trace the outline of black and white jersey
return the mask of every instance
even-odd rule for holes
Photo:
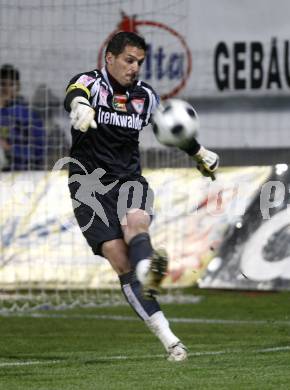
[[[96,112],[95,117],[97,124],[97,129],[89,128],[86,133],[71,128],[72,144],[70,156],[77,160],[80,164],[70,163],[70,175],[77,173],[84,173],[81,165],[90,173],[99,167],[105,169],[106,173],[101,181],[128,180],[136,178],[141,175],[139,148],[139,134],[143,127],[149,123],[151,116],[159,102],[159,98],[151,87],[142,81],[137,81],[122,93],[116,93],[105,68],[100,71],[96,70],[79,74],[72,79],[68,85],[65,106],[66,110],[70,112],[70,103],[75,96],[81,94],[87,98]]]

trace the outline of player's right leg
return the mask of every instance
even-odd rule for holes
[[[125,242],[127,243],[129,249],[128,254],[131,265],[136,272],[137,279],[140,281],[143,286],[143,293],[150,299],[152,295],[156,295],[160,290],[161,283],[166,274],[168,263],[168,259],[166,251],[163,249],[155,250],[152,246],[150,236],[148,231],[150,223],[150,217],[144,210],[138,209],[132,209],[126,216],[126,224],[122,223],[122,228]]]
[[[152,219],[152,215],[154,198],[154,194],[145,178],[141,176],[135,182],[131,181],[123,184],[120,188],[118,202],[118,213],[125,243],[128,245],[128,253],[129,259],[132,269],[136,272],[136,276],[143,286],[143,294],[149,298],[159,292],[162,280],[164,279],[167,269],[168,262],[165,250],[156,250],[152,248],[149,232],[149,227]]]
[[[148,257],[148,259],[144,258],[139,261],[136,266],[136,273],[137,277],[143,286],[143,291],[144,295],[150,299],[152,295],[156,295],[160,292],[161,284],[166,274],[168,266],[168,259],[167,252],[163,249],[153,249],[152,247],[151,253]],[[130,243],[130,250],[131,258],[133,257],[132,253],[135,245],[138,245],[138,242],[142,235],[137,235]],[[148,240],[148,246],[151,246],[150,241],[150,237],[146,233],[143,235],[143,239]]]

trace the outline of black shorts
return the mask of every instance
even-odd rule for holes
[[[85,181],[81,184],[77,181],[69,184],[73,207],[75,216],[83,234],[95,254],[102,256],[101,247],[104,242],[116,239],[123,238],[121,223],[124,219],[123,218],[129,210],[135,208],[145,210],[151,217],[153,213],[153,207],[154,197],[153,192],[145,178],[141,176],[137,179],[131,181],[105,184],[94,188],[94,183]]]

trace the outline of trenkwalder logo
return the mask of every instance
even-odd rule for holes
[[[140,74],[140,78],[154,87],[163,99],[171,98],[181,91],[185,86],[191,72],[192,64],[191,53],[189,48],[183,37],[174,29],[160,22],[144,20],[138,20],[136,15],[129,16],[122,12],[121,14],[122,18],[116,29],[109,35],[103,43],[98,54],[98,69],[104,65],[104,51],[107,44],[113,35],[119,31],[126,31],[138,33],[146,38],[148,45],[147,55]]]

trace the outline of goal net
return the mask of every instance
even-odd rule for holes
[[[104,47],[112,33],[119,30],[135,31],[144,35],[148,44],[148,54],[140,77],[153,86],[164,99],[175,95],[197,103],[200,96],[208,98],[207,104],[211,105],[210,98],[215,91],[212,74],[212,59],[207,48],[202,52],[203,37],[199,36],[193,2],[186,0],[108,0],[0,0],[0,30],[1,72],[10,72],[18,95],[14,105],[8,106],[1,95],[0,123],[0,301],[2,306],[12,309],[33,306],[63,306],[91,303],[117,302],[115,291],[119,289],[119,282],[105,259],[92,255],[74,219],[67,186],[67,170],[51,171],[57,160],[68,155],[71,141],[69,119],[63,108],[63,100],[66,86],[71,77],[81,72],[103,66]],[[151,228],[155,246],[167,246],[170,253],[170,270],[164,284],[166,288],[189,286],[197,281],[228,226],[237,216],[221,212],[235,200],[235,181],[252,180],[252,188],[244,194],[246,204],[269,173],[266,169],[243,168],[237,171],[226,170],[221,174],[227,184],[222,192],[218,188],[209,199],[209,182],[192,171],[192,161],[184,154],[174,149],[166,149],[157,143],[150,129],[145,129],[141,134],[141,150],[144,172],[155,192],[155,216]],[[256,142],[266,140],[260,129],[265,125],[276,125],[277,116],[271,116],[272,122],[259,113],[254,118],[247,116],[246,121],[236,112],[231,116],[233,123],[229,122],[229,116],[215,111],[204,119],[201,141],[211,146],[238,140],[240,147],[246,147],[249,143],[248,133],[254,128],[260,130]],[[279,123],[281,145],[287,145],[289,138],[284,131],[290,120],[285,112]],[[208,213],[207,205],[219,208],[219,212]],[[231,139],[232,128],[237,132]],[[188,40],[196,42],[196,49]],[[221,193],[225,202],[220,201]]]
[[[103,66],[103,50],[110,35],[118,29],[143,33],[149,43],[149,51],[142,76],[146,81],[153,82],[163,96],[177,93],[182,87],[190,65],[181,63],[181,58],[174,58],[174,53],[188,54],[182,38],[186,32],[186,1],[155,1],[47,0],[0,0],[0,30],[1,70],[11,73],[2,77],[10,79],[17,91],[16,103],[11,106],[1,102],[0,121],[0,162],[1,166],[0,181],[1,190],[0,203],[1,214],[0,219],[0,299],[2,308],[16,309],[31,307],[62,306],[90,303],[118,302],[114,290],[120,288],[117,278],[105,260],[92,254],[75,221],[67,187],[67,170],[51,172],[52,167],[61,158],[68,155],[71,141],[69,119],[63,108],[63,100],[66,86],[71,77],[80,72]],[[145,151],[152,145],[157,148],[154,154],[154,168],[169,161],[169,155],[158,155],[158,145],[151,134],[144,138],[144,166],[152,160]],[[188,160],[177,153],[175,159],[181,166]],[[166,236],[163,231],[160,241],[165,244]],[[170,87],[169,76],[174,86]]]

